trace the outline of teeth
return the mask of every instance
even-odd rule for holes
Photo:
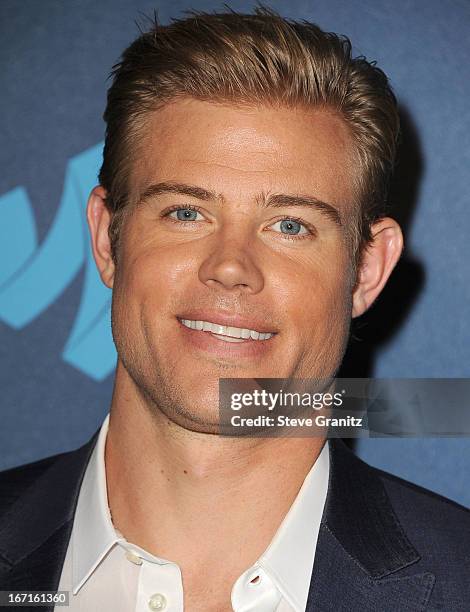
[[[244,340],[239,338],[235,338],[233,337],[216,334],[212,334],[216,337],[221,340],[226,341],[224,342],[237,343],[244,342]]]
[[[221,339],[232,338],[228,341],[240,342],[251,338],[253,340],[265,340],[271,338],[274,334],[269,332],[263,333],[254,330],[229,326],[225,326],[201,320],[191,320],[181,319],[182,324],[191,329],[210,332]]]

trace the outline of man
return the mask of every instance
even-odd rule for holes
[[[384,213],[387,184],[394,162],[398,125],[396,102],[383,72],[363,59],[352,59],[349,42],[309,24],[287,21],[267,9],[257,9],[253,15],[198,13],[142,34],[124,53],[108,95],[106,143],[99,184],[88,198],[88,218],[94,256],[103,282],[113,289],[112,325],[118,360],[110,414],[91,440],[81,448],[1,474],[0,583],[1,590],[69,590],[71,610],[259,611],[346,610],[469,610],[470,520],[468,512],[454,503],[363,464],[340,442],[317,437],[232,438],[217,435],[219,378],[330,378],[338,371],[347,343],[351,319],[364,313],[379,295],[403,250],[400,226]]]

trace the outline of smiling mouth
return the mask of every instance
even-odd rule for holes
[[[186,328],[198,331],[207,332],[222,341],[234,343],[243,343],[249,341],[263,341],[268,340],[274,336],[276,332],[260,332],[253,329],[234,327],[236,326],[226,326],[202,320],[178,319]]]

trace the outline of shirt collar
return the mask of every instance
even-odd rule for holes
[[[305,610],[313,565],[315,549],[328,488],[329,470],[329,451],[327,442],[306,477],[292,505],[268,547],[253,567],[260,567],[267,572],[279,590],[297,612]],[[105,446],[109,423],[109,413],[101,426],[98,438],[86,470],[79,495],[72,534],[72,583],[74,595],[79,591],[111,548],[117,543],[127,543],[124,537],[114,528],[109,508],[107,493],[105,465]],[[145,551],[141,551],[149,560],[165,563]]]
[[[293,503],[270,544],[258,561],[258,565],[268,573],[282,594],[296,611],[303,612],[306,606],[310,584],[317,541],[328,489],[329,471],[329,445],[327,441],[317,459],[307,475]]]
[[[120,538],[113,525],[109,508],[107,493],[104,454],[109,422],[109,413],[103,423],[84,476],[77,504],[72,533],[72,575],[73,595],[77,593],[107,553]]]

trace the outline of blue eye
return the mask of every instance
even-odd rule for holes
[[[293,219],[284,219],[275,223],[271,227],[277,231],[279,231],[282,233],[292,235],[307,234],[309,233],[306,227],[301,223]]]
[[[197,221],[198,211],[188,208],[178,208],[178,209],[171,211],[168,216],[175,218],[180,221]]]

